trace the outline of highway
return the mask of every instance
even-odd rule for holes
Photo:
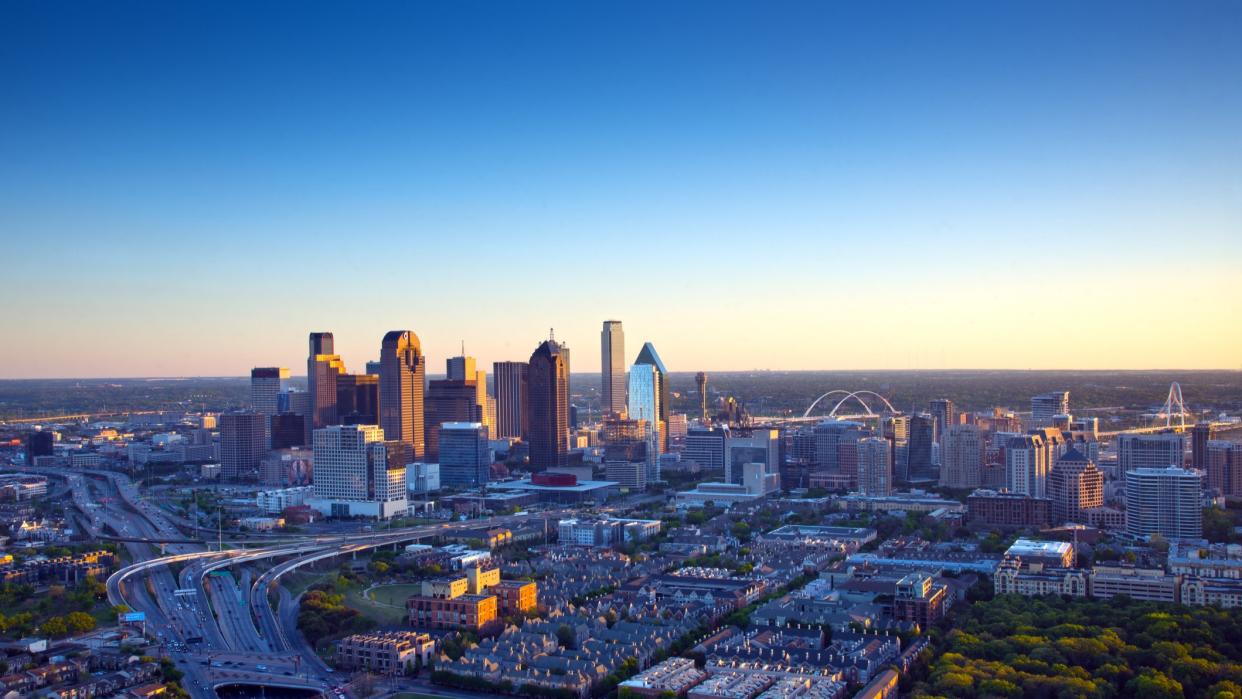
[[[178,529],[188,529],[187,522],[178,522],[166,511],[143,499],[128,477],[120,473],[58,469],[29,469],[64,480],[91,538],[116,538],[127,551],[132,562],[112,574],[106,583],[110,602],[145,613],[147,635],[162,644],[164,652],[186,675],[182,685],[194,697],[215,697],[215,688],[230,684],[293,688],[322,692],[335,683],[332,674],[296,628],[297,601],[280,583],[281,576],[317,562],[481,526],[478,520],[434,524],[374,532],[276,538],[236,543],[253,548],[210,551],[211,541],[190,540]],[[488,526],[512,526],[533,518],[513,515],[489,519]],[[569,514],[569,510],[541,513],[540,517],[557,518]],[[256,577],[250,571],[257,565],[264,571]]]

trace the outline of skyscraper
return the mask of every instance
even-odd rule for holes
[[[657,422],[661,437],[659,448],[662,453],[668,450],[666,428],[670,407],[670,389],[667,369],[655,349],[652,343],[648,342],[643,345],[634,365],[649,365],[655,367],[657,379],[658,406],[659,414]]]
[[[339,423],[336,406],[338,376],[345,373],[345,367],[340,357],[334,353],[334,342],[332,332],[313,332],[309,337],[308,378],[308,390],[311,402],[311,414],[308,429],[315,429]]]
[[[621,321],[608,320],[603,322],[601,334],[601,410],[606,414],[610,413],[620,415],[627,407],[624,345],[624,334]]]
[[[629,375],[628,405],[628,419],[645,421],[651,426],[647,449],[647,461],[654,461],[658,459],[658,454],[663,451],[659,446],[664,442],[663,433],[667,425],[659,420],[660,408],[659,380],[656,368],[648,364],[636,364],[631,367]]]
[[[257,367],[252,369],[250,391],[250,405],[254,411],[269,417],[278,413],[278,399],[281,392],[287,390],[290,373],[289,368],[277,367]]]
[[[866,437],[857,441],[857,472],[858,492],[870,496],[888,496],[892,490],[892,475],[891,446],[888,440],[878,437]]]
[[[1139,467],[1125,472],[1126,494],[1126,528],[1129,535],[1145,537],[1159,534],[1168,539],[1198,539],[1202,538],[1201,479],[1200,473],[1178,467],[1144,468]]]
[[[552,467],[565,465],[568,448],[569,402],[568,373],[564,359],[561,354],[561,346],[551,339],[539,345],[532,354],[529,362],[527,391],[528,437],[531,470],[539,471]]]
[[[379,391],[379,425],[387,439],[410,444],[415,460],[421,460],[425,453],[424,416],[424,391],[426,367],[419,339],[413,331],[393,331],[386,333],[381,345]]]
[[[442,486],[465,488],[476,488],[489,481],[491,460],[486,426],[479,422],[445,422],[439,428],[439,451],[440,481]]]
[[[497,437],[503,439],[526,439],[527,427],[526,396],[529,368],[529,363],[508,361],[493,363],[495,390],[495,405]]]
[[[336,517],[363,516],[387,518],[404,514],[408,510],[405,466],[413,460],[412,447],[406,442],[384,441],[384,431],[376,425],[340,425],[316,430],[313,437],[314,473],[314,497],[310,504],[321,512]]]
[[[723,474],[725,470],[725,445],[730,433],[727,427],[718,428],[691,428],[686,436],[684,449],[681,453],[682,461],[696,464],[702,470]]]
[[[948,426],[957,423],[957,414],[952,400],[947,399],[935,399],[930,401],[929,406],[930,413],[935,423],[934,430],[934,441],[941,444],[944,433]]]
[[[219,419],[221,476],[227,480],[234,481],[249,478],[257,474],[258,467],[266,451],[266,417],[256,411],[234,411],[221,414]]]
[[[476,378],[476,361],[474,357],[467,356],[463,354],[455,357],[451,357],[446,360],[446,378],[450,380],[471,380]]]
[[[1191,445],[1192,457],[1191,461],[1192,467],[1197,470],[1204,470],[1206,467],[1207,443],[1214,438],[1214,430],[1211,423],[1196,423],[1191,430]]]
[[[1185,441],[1185,434],[1168,432],[1155,434],[1121,434],[1117,440],[1119,477],[1132,470],[1140,468],[1151,468],[1160,469],[1172,466],[1180,468],[1184,465]]]
[[[946,431],[941,441],[941,464],[939,478],[940,485],[949,488],[971,489],[980,487],[982,479],[985,450],[985,440],[978,427],[971,425],[952,425]]]
[[[725,481],[736,484],[744,484],[745,468],[747,464],[762,464],[764,475],[779,474],[781,459],[781,430],[771,429],[754,429],[749,436],[728,436],[725,441]]]
[[[1069,391],[1054,391],[1036,395],[1031,397],[1032,427],[1041,427],[1051,425],[1055,415],[1069,415]]]
[[[371,374],[342,374],[337,379],[337,407],[338,417],[341,424],[378,424],[378,410],[379,376]]]
[[[479,394],[476,380],[445,379],[429,381],[425,401],[425,458],[431,462],[439,458],[439,431],[442,423],[482,423],[486,404],[479,404]]]
[[[1049,496],[1052,500],[1053,524],[1059,526],[1068,522],[1087,523],[1084,510],[1103,506],[1104,475],[1091,460],[1075,449],[1071,448],[1057,460],[1049,475]]]
[[[1010,491],[1040,498],[1047,497],[1047,478],[1049,466],[1048,453],[1043,437],[1038,434],[1029,434],[1010,438],[1005,448],[1006,482]]]
[[[933,463],[933,444],[935,440],[935,424],[934,419],[931,415],[924,413],[919,413],[911,416],[910,423],[910,433],[907,464],[907,479],[911,481],[923,481],[932,479],[935,469]]]
[[[1206,473],[1208,487],[1219,491],[1221,495],[1232,498],[1242,497],[1242,443],[1219,440],[1208,440],[1204,448],[1204,469]]]

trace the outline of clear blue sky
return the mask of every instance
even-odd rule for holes
[[[375,354],[385,329],[414,328],[436,364],[462,342],[484,361],[525,358],[551,325],[576,349],[575,368],[597,370],[599,322],[612,316],[625,321],[631,352],[653,340],[672,369],[1017,367],[1232,367],[1242,366],[1242,2],[578,3],[14,2],[0,4],[0,295],[7,307],[0,376],[241,374],[254,365],[303,366],[306,331],[332,330],[351,370]]]

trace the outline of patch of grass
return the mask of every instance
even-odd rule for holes
[[[326,579],[336,574],[334,572],[328,573],[314,573],[292,572],[281,577],[280,582],[291,594],[295,598],[304,593],[313,585]]]
[[[345,592],[344,605],[353,609],[382,626],[392,626],[403,625],[408,617],[404,608],[396,608],[380,605],[362,596],[363,588],[351,588]]]
[[[406,601],[410,595],[418,594],[421,590],[421,584],[393,584],[377,587],[371,590],[370,597],[376,602],[404,609]]]

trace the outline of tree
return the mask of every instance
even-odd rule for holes
[[[572,648],[576,641],[576,633],[569,625],[563,624],[557,628],[556,634],[559,645],[564,648]]]
[[[83,612],[75,611],[65,616],[65,621],[70,631],[74,633],[85,633],[93,630],[96,626],[96,621],[92,616]]]
[[[44,634],[54,637],[60,637],[68,634],[68,625],[63,617],[51,617],[44,622],[40,627],[40,631]]]

